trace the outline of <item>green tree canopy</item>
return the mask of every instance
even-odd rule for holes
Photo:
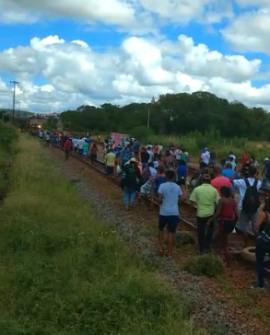
[[[237,101],[230,102],[225,99],[219,98],[213,94],[199,91],[191,94],[183,93],[161,95],[155,104],[137,103],[133,103],[123,106],[118,106],[107,103],[99,107],[87,106],[81,106],[76,110],[69,110],[62,113],[61,118],[64,128],[73,131],[85,131],[94,133],[103,132],[117,131],[125,133],[132,133],[133,129],[137,131],[142,127],[147,127],[148,109],[150,113],[150,131],[156,134],[183,135],[196,131],[203,133],[210,130],[217,130],[219,136],[228,138],[237,137],[244,137],[253,140],[270,140],[270,116],[266,111],[261,108],[249,108],[243,104]]]

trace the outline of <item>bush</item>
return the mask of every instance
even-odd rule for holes
[[[20,141],[21,151],[17,156],[12,172],[12,189],[1,212],[0,239],[1,266],[0,277],[1,296],[0,309],[0,328],[3,334],[10,335],[26,334],[33,335],[90,335],[116,335],[120,334],[137,335],[172,335],[176,334],[189,335],[199,334],[194,328],[188,318],[192,305],[184,300],[177,292],[169,290],[166,284],[157,278],[117,237],[112,227],[96,217],[88,202],[82,200],[74,186],[62,177],[60,172],[51,161],[40,153],[40,144],[33,139],[23,137]]]
[[[189,233],[183,232],[177,232],[175,235],[175,243],[176,247],[180,247],[186,245],[195,244],[196,240],[195,240],[194,236]]]
[[[194,275],[199,276],[215,277],[223,273],[224,271],[224,266],[222,261],[219,257],[212,255],[211,255],[206,254],[201,256],[193,257],[188,258],[183,267],[184,270]]]
[[[133,128],[127,132],[131,135],[131,136],[135,138],[140,140],[142,143],[147,144],[147,143],[151,137],[152,135],[153,137],[153,131],[150,129],[152,128],[148,128],[145,126],[140,126]]]

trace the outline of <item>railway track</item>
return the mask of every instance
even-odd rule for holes
[[[189,200],[185,201],[182,201],[180,205],[180,211],[181,215],[180,219],[181,223],[181,230],[191,232],[189,233],[195,234],[197,229],[196,214],[196,209],[190,205]],[[105,166],[104,162],[99,159],[94,163],[96,164],[91,164],[89,159],[85,159],[81,157],[76,154],[72,153],[70,159],[75,159],[80,162],[92,169],[93,169],[104,177],[108,179],[119,186],[120,178],[115,176],[111,177],[106,175]],[[230,249],[232,254],[237,255],[243,255],[243,250],[241,246],[242,242],[242,236],[238,234],[231,234],[229,244],[230,242]],[[160,206],[154,198],[146,199],[146,205],[148,205],[150,210],[156,209]],[[247,253],[246,257],[244,257],[244,260],[255,263],[255,256],[254,251],[249,254]],[[253,233],[249,230],[249,240],[250,244],[255,245],[255,237]],[[265,266],[265,271],[268,277],[270,274],[270,264],[267,262]],[[61,147],[56,147],[62,151],[64,151]]]

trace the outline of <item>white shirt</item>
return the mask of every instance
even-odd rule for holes
[[[163,146],[162,145],[158,145],[159,149],[159,153],[163,150]]]
[[[232,158],[234,163],[235,163],[236,157],[235,155],[231,154],[228,156]]]
[[[76,139],[72,139],[73,147],[76,148],[78,147],[78,141],[80,140]]]
[[[154,157],[154,153],[152,151],[148,150],[147,150],[148,155],[149,153],[149,158],[148,163],[152,162]]]
[[[210,160],[210,156],[209,152],[204,152],[206,153],[202,153],[201,157],[202,161],[203,162],[208,165]]]
[[[79,139],[81,140],[78,140],[78,149],[81,149],[79,150],[83,149],[83,146],[85,141],[83,139]]]
[[[244,199],[247,187],[244,179],[234,179],[233,182],[234,186],[238,188],[239,190],[240,197],[238,203],[238,207],[239,211],[242,210],[243,199]],[[255,180],[255,178],[248,178],[248,180],[251,186],[254,184]],[[262,184],[260,180],[258,180],[257,187],[258,191],[260,189]]]
[[[157,172],[155,168],[151,167],[149,167],[149,170],[152,178],[154,178],[156,176]]]
[[[180,160],[180,159],[182,152],[180,149],[177,149],[174,153],[174,155],[176,159],[176,160]]]

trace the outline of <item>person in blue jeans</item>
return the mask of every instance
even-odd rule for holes
[[[125,177],[122,180],[122,185],[124,192],[124,202],[126,211],[127,211],[132,207],[133,207],[136,196],[136,194],[138,191],[140,176],[141,175],[140,171],[138,167],[138,162],[134,157],[130,159],[129,163],[124,166],[123,171]]]
[[[258,232],[257,236],[255,253],[256,259],[257,271],[258,281],[251,287],[258,289],[265,289],[264,270],[264,260],[266,255],[270,253],[270,197],[268,196],[265,200],[265,204],[263,209],[260,213],[257,222],[257,228]]]
[[[166,178],[166,182],[160,185],[158,191],[158,199],[161,204],[160,208],[159,217],[159,221],[158,225],[159,231],[158,241],[159,249],[158,251],[159,255],[163,255],[164,251],[164,229],[166,228],[167,232],[168,248],[167,253],[168,257],[172,255],[174,235],[176,232],[179,221],[179,205],[178,207],[179,198],[183,199],[184,195],[179,185],[175,184],[176,176],[175,171],[169,170],[165,174]]]

